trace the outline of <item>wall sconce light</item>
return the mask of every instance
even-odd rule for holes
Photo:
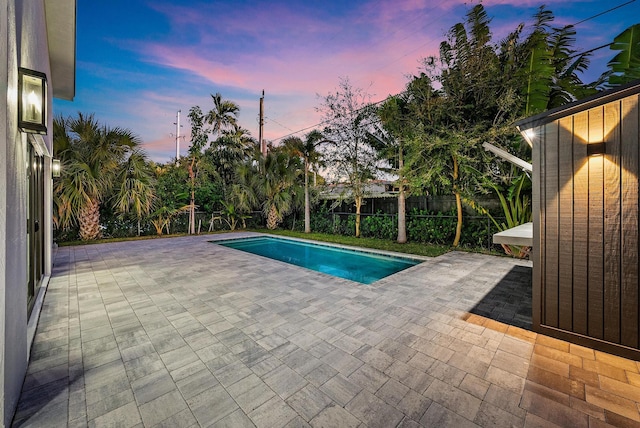
[[[604,142],[600,142],[596,143],[592,143],[587,145],[587,155],[590,156],[597,156],[602,155],[606,153],[606,143]]]
[[[47,134],[47,116],[46,112],[47,100],[47,79],[44,73],[39,72],[22,68],[19,68],[19,76],[18,89],[19,93],[18,114],[18,127],[24,132],[43,134]]]
[[[518,126],[516,126],[516,127],[530,147],[533,147],[533,141],[535,137],[535,132],[533,128],[522,129]]]
[[[61,161],[58,159],[52,159],[52,166],[51,170],[52,172],[52,177],[57,178],[61,176]]]

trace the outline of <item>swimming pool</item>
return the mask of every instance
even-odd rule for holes
[[[363,252],[331,246],[279,238],[269,237],[254,237],[226,240],[210,241],[217,244],[292,264],[365,284],[370,284],[380,279],[420,263],[422,262],[415,259]]]

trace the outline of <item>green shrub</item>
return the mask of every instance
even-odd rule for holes
[[[381,212],[379,212],[374,215],[370,215],[362,216],[361,227],[361,235],[365,237],[370,237],[382,239],[395,239],[397,235],[397,224],[396,217],[392,215],[385,215]]]

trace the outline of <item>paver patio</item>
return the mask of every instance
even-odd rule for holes
[[[520,327],[530,324],[530,295],[530,263],[499,257],[453,251],[367,286],[208,243],[224,234],[59,248],[31,355],[29,367],[13,426],[228,427],[335,427],[550,426],[592,427],[639,426],[640,378],[639,363],[536,334]]]

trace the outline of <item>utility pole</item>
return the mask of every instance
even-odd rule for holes
[[[180,125],[180,116],[181,110],[177,110],[177,117],[176,122],[173,124],[176,125],[176,132],[175,136],[176,140],[176,166],[179,162],[180,154],[179,147],[180,133],[180,129],[183,125]]]
[[[261,152],[264,158],[266,157],[267,151],[266,145],[263,137],[264,117],[264,89],[262,95],[260,99],[259,118],[259,140]]]

